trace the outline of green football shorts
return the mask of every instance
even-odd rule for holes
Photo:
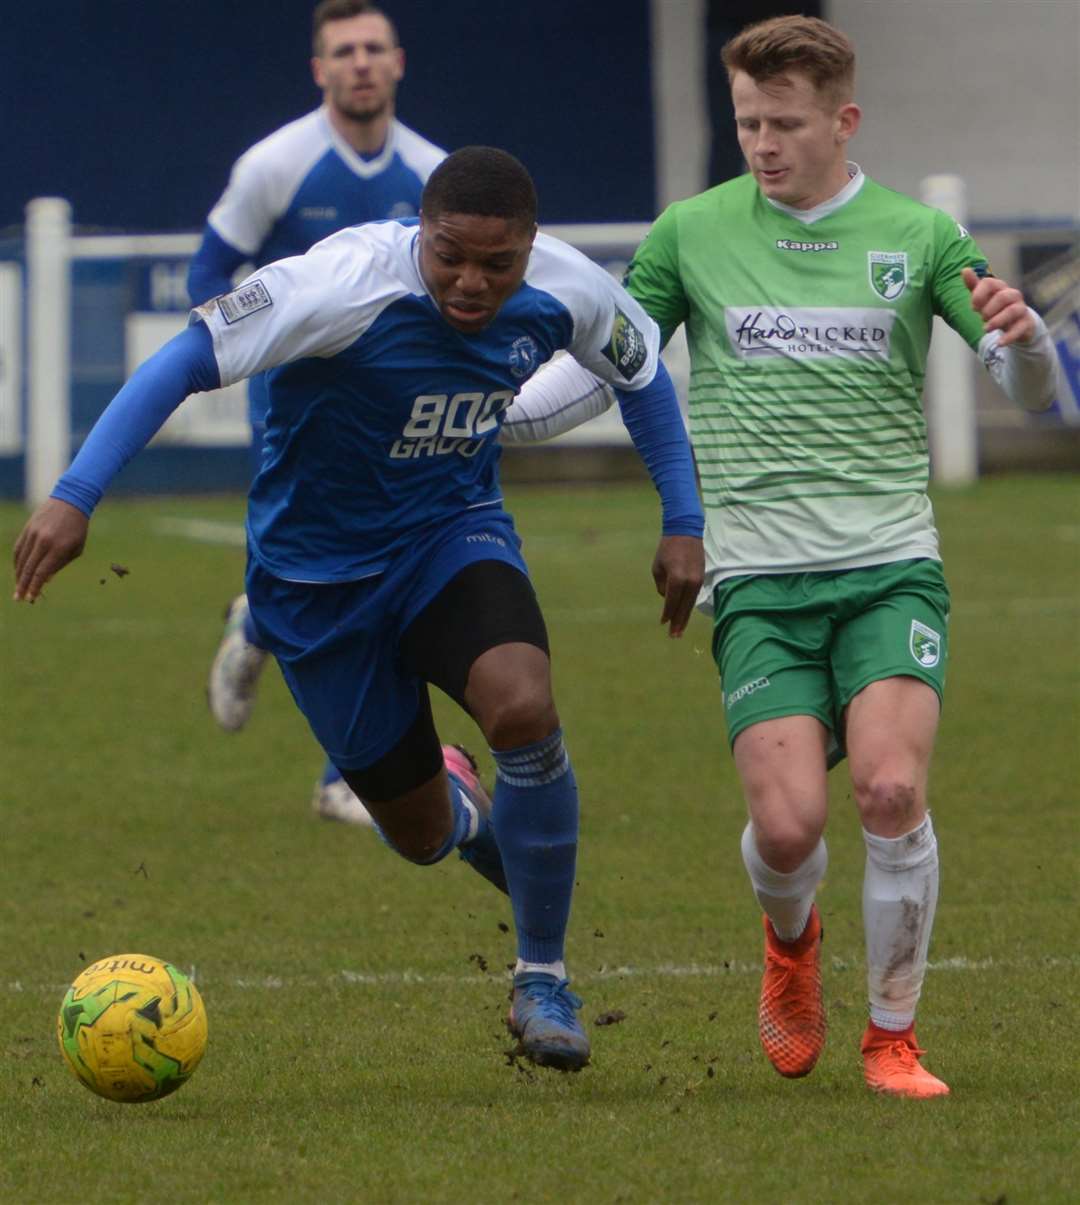
[[[842,744],[841,718],[850,699],[871,682],[895,676],[911,676],[928,683],[942,699],[948,648],[949,593],[939,561],[915,559],[850,570],[736,577],[721,581],[715,589],[713,655],[720,673],[729,743],[747,726],[767,719],[802,714],[816,716]]]

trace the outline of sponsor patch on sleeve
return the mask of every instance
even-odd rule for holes
[[[626,381],[633,379],[646,361],[648,353],[645,337],[624,312],[616,307],[615,316],[609,341],[602,349],[603,354],[615,367]]]
[[[216,304],[222,316],[227,324],[232,324],[272,305],[273,301],[264,283],[257,279],[245,284],[233,291],[216,298]]]

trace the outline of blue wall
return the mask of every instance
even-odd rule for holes
[[[186,0],[181,5],[128,0],[73,0],[48,9],[7,5],[0,48],[0,128],[6,168],[0,175],[0,227],[22,223],[25,203],[36,195],[61,195],[71,200],[78,225],[127,230],[188,230],[200,228],[238,153],[270,130],[315,106],[319,99],[308,68],[310,4],[307,0]],[[502,146],[521,157],[536,177],[543,221],[650,220],[654,215],[654,163],[647,0],[453,0],[386,0],[407,52],[407,73],[399,97],[399,116],[448,150],[471,142]]]

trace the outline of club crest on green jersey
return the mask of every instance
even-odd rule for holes
[[[909,646],[912,655],[919,664],[926,668],[932,668],[939,663],[941,656],[941,639],[940,634],[921,622],[913,619],[911,623]]]
[[[904,293],[908,282],[907,271],[907,252],[868,251],[869,278],[872,287],[879,296],[888,301],[895,301]]]

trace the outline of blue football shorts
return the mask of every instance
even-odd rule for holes
[[[274,654],[294,699],[330,760],[342,770],[362,769],[375,763],[395,746],[416,718],[424,683],[402,665],[399,650],[402,635],[417,616],[463,568],[480,561],[501,561],[528,575],[511,517],[499,508],[466,513],[437,531],[422,535],[410,549],[397,555],[385,572],[355,581],[324,584],[286,581],[268,573],[250,556],[245,587],[260,645]]]

